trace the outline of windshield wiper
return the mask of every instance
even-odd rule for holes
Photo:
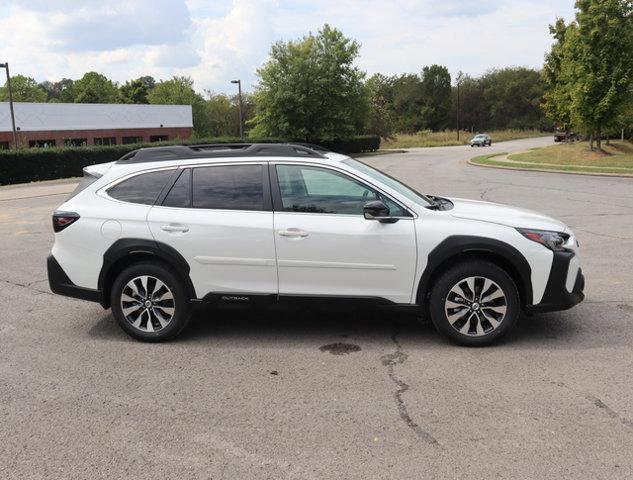
[[[432,204],[424,207],[431,210],[437,210],[439,211],[448,210],[452,207],[452,203],[448,200],[438,197],[431,195],[426,195],[426,197],[432,201]]]

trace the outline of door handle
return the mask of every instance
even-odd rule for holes
[[[189,231],[189,228],[183,225],[163,225],[159,228],[164,231],[171,233],[182,232],[180,233],[185,233]]]
[[[284,237],[303,238],[308,236],[307,232],[300,229],[294,228],[288,228],[290,229],[280,230],[278,232],[279,235]]]

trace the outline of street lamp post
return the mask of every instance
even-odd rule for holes
[[[11,82],[9,70],[9,66],[8,62],[4,63],[0,63],[0,68],[5,68],[6,71],[7,85],[9,97],[10,115],[11,113],[12,129],[13,136],[14,150],[18,148],[15,120],[13,103]]]
[[[459,91],[461,82],[463,77],[463,72],[459,71],[456,78],[456,92],[457,96],[456,103],[456,119],[457,139],[458,143],[460,139],[460,128],[459,124],[460,118],[460,104],[459,99],[460,101]]]
[[[459,79],[457,83],[457,88],[456,115],[456,119],[457,139],[458,143],[460,139],[459,137],[460,133],[459,124],[459,112],[460,108],[459,101],[459,88],[460,84]]]
[[[243,140],[243,110],[242,101],[241,84],[241,80],[237,79],[239,80],[232,80],[231,83],[233,84],[237,84],[238,86],[238,91],[239,111],[239,125],[240,139]]]

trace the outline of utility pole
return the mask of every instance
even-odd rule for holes
[[[458,143],[460,139],[459,114],[460,107],[459,102],[459,90],[460,84],[458,79],[457,86],[457,98],[456,107],[457,105],[456,112],[456,120],[457,138]]]
[[[237,79],[239,80],[232,80],[231,83],[233,84],[237,84],[238,86],[238,91],[239,111],[239,125],[240,139],[243,140],[243,110],[242,101],[241,84],[241,80]]]
[[[7,85],[9,97],[9,103],[12,126],[14,149],[18,149],[16,129],[13,103],[11,82],[9,70],[9,66],[8,62],[4,63],[0,63],[0,68],[5,68],[6,71]]]
[[[463,76],[463,72],[459,71],[456,77],[456,91],[457,95],[456,108],[456,119],[457,139],[458,143],[460,139],[460,124],[459,126],[460,118],[460,101],[459,103],[460,98],[459,94],[460,84],[462,80]]]

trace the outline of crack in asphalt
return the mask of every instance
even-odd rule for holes
[[[629,240],[633,240],[633,238],[631,237],[622,237],[614,235],[612,235],[604,233],[599,233],[584,229],[576,227],[574,229],[575,231],[579,231],[597,236],[607,238],[622,240],[624,241]]]
[[[45,281],[46,279],[35,280],[31,282],[25,283],[23,283],[15,282],[3,279],[0,279],[0,282],[14,286],[15,286],[27,289],[33,291],[41,293],[50,294],[52,295],[52,292],[35,288],[32,288],[31,285],[32,285],[39,282]]]
[[[395,372],[395,366],[403,363],[407,360],[408,356],[402,349],[402,347],[397,337],[398,333],[397,324],[394,324],[394,330],[391,338],[396,347],[395,353],[383,355],[381,359],[382,364],[387,367],[388,375],[397,388],[394,395],[399,416],[405,422],[407,426],[413,430],[417,437],[433,445],[440,445],[438,441],[428,432],[426,431],[411,418],[406,404],[403,398],[403,394],[411,387],[399,378]]]
[[[0,202],[5,202],[23,200],[37,198],[41,198],[55,196],[64,195],[68,195],[72,192],[61,192],[59,193],[47,194],[30,196],[22,197],[15,197],[0,199]]]
[[[592,394],[585,392],[580,392],[569,386],[563,382],[553,382],[558,386],[564,388],[577,394],[589,401],[596,407],[604,411],[609,417],[617,420],[621,422],[625,427],[633,428],[633,421],[621,415],[621,414],[610,407],[599,398]]]

